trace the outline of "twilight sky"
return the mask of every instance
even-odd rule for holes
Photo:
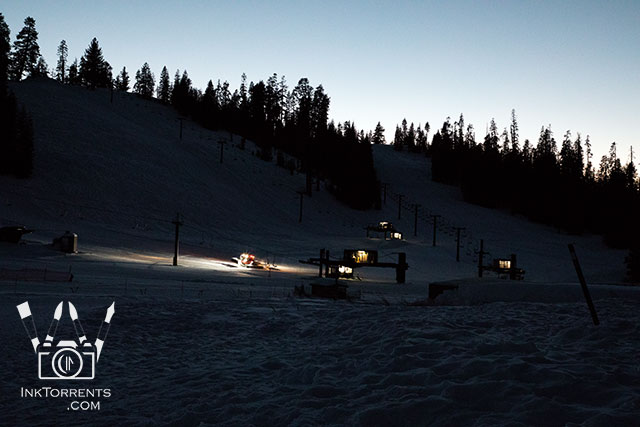
[[[35,18],[42,53],[51,68],[56,64],[56,48],[62,38],[68,42],[70,61],[81,56],[94,35],[99,41],[105,57],[117,72],[125,65],[132,76],[147,61],[157,78],[164,64],[172,77],[176,69],[187,70],[195,86],[204,89],[208,80],[228,80],[233,88],[238,88],[243,71],[250,81],[266,80],[274,72],[285,77],[291,89],[301,77],[308,77],[313,87],[321,83],[331,98],[330,117],[338,121],[353,120],[359,129],[371,130],[379,120],[387,130],[388,141],[402,119],[439,128],[448,115],[455,121],[463,112],[466,123],[474,123],[477,142],[483,139],[488,122],[494,117],[500,130],[509,125],[511,108],[517,109],[521,139],[537,140],[541,126],[550,124],[559,145],[566,130],[591,136],[596,161],[607,152],[611,142],[617,141],[619,157],[626,163],[631,145],[640,151],[640,0],[594,1],[589,0],[537,1],[308,1],[132,1],[112,0],[103,2],[11,0],[0,7],[11,30],[12,44],[27,15]]]

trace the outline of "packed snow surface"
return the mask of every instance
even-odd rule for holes
[[[20,245],[0,243],[0,267],[5,277],[25,268],[33,273],[29,280],[0,280],[1,359],[0,424],[5,425],[288,425],[636,425],[640,416],[640,319],[638,287],[622,286],[624,252],[606,249],[598,236],[570,236],[509,214],[463,203],[457,189],[429,181],[429,161],[422,156],[374,146],[374,157],[380,180],[388,184],[386,202],[380,211],[353,211],[337,203],[323,186],[303,201],[303,222],[298,223],[299,195],[305,178],[257,158],[251,142],[241,151],[239,136],[205,130],[187,121],[180,141],[178,115],[170,108],[126,94],[93,91],[33,80],[12,87],[34,117],[36,141],[36,173],[30,181],[0,177],[0,225],[24,225],[33,230]],[[59,301],[73,301],[89,341],[95,341],[108,306],[115,301],[115,315],[92,381],[38,380],[37,359],[15,306],[29,300],[35,326],[42,342]],[[325,247],[335,259],[346,249],[376,249],[384,262],[397,262],[399,251],[408,254],[407,284],[396,284],[393,269],[357,269],[357,280],[348,281],[354,300],[340,301],[294,296],[294,287],[317,282],[317,268],[297,262],[317,255]],[[516,254],[526,281],[507,281],[490,274],[476,280],[478,240],[483,239],[488,259]],[[22,391],[44,387],[110,389],[110,397],[84,399],[21,397]],[[601,325],[593,326],[566,245],[574,242],[595,303]],[[365,238],[365,225],[390,220],[406,234],[403,242]],[[239,268],[230,259],[247,250],[280,267],[275,271]],[[79,254],[62,254],[48,245],[67,229],[79,235]],[[179,267],[172,266],[175,213],[182,219]],[[75,339],[66,306],[55,339]],[[431,282],[456,284],[458,289],[427,300]],[[70,410],[74,400],[100,401],[100,410]],[[47,270],[74,274],[73,282],[46,281]],[[456,261],[456,235],[452,227],[461,227],[461,261]],[[431,215],[439,215],[435,248]],[[219,161],[220,140],[227,141],[222,165]],[[417,236],[413,204],[419,204]],[[399,219],[398,196],[404,196]]]

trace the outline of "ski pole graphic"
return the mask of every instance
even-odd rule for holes
[[[87,340],[85,333],[80,322],[78,318],[78,314],[74,306],[71,302],[68,302],[70,316],[72,320],[74,328],[80,344]]]
[[[55,336],[60,319],[62,314],[63,306],[62,300],[55,309],[54,316],[50,325],[49,330],[46,337],[45,342],[52,342]]]
[[[106,339],[109,331],[111,318],[115,312],[115,300],[108,309],[105,318],[100,327],[97,338],[95,344],[97,351],[96,358],[96,362],[98,362],[104,342]],[[102,334],[103,327],[105,324],[107,325],[104,334]]]
[[[37,348],[40,343],[38,338],[35,323],[29,306],[28,301],[23,303],[16,306],[19,312],[21,319],[23,325],[27,334],[31,340],[35,352],[37,352]],[[30,331],[25,322],[25,318],[31,317],[31,321],[32,331]]]

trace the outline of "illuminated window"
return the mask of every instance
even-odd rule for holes
[[[498,259],[498,267],[501,269],[510,269],[511,265],[511,261],[509,260],[500,259],[499,261]]]
[[[339,266],[339,272],[340,274],[349,275],[353,273],[353,269],[351,267],[343,266]]]
[[[356,263],[367,263],[368,261],[368,252],[360,250],[359,251],[358,250],[354,256],[354,259]]]

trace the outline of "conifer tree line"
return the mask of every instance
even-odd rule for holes
[[[10,31],[2,13],[0,13],[0,175],[11,175],[21,178],[26,178],[32,175],[33,167],[33,128],[31,116],[19,105],[13,93],[9,91],[7,83],[9,76],[21,76],[26,73],[37,76],[46,66],[39,54],[39,48],[37,44],[37,33],[35,29],[35,22],[31,17],[24,20],[25,26],[18,34],[11,53],[10,36]]]
[[[630,277],[640,281],[640,182],[635,164],[635,155],[632,147],[626,163],[618,152],[616,142],[611,144],[608,154],[601,157],[598,168],[594,163],[589,136],[583,138],[578,132],[575,136],[568,130],[558,144],[550,126],[542,127],[535,147],[527,138],[521,142],[516,114],[513,109],[509,127],[500,132],[493,118],[481,143],[477,142],[473,125],[465,123],[463,114],[452,124],[449,117],[434,135],[431,142],[424,151],[431,157],[433,181],[460,186],[465,201],[493,208],[507,208],[534,221],[554,226],[573,234],[588,232],[602,234],[607,245],[618,248],[632,248],[627,261]],[[411,135],[411,126],[404,132],[406,120],[397,135],[394,144],[416,151],[423,149]]]
[[[329,189],[340,200],[355,208],[366,209],[379,204],[380,193],[371,152],[371,143],[384,143],[384,129],[379,123],[375,133],[358,131],[352,122],[336,123],[328,121],[330,98],[321,85],[315,87],[305,78],[301,78],[296,86],[290,89],[284,77],[274,74],[265,80],[249,82],[244,74],[239,88],[233,90],[227,81],[214,83],[210,79],[204,92],[194,87],[186,70],[176,71],[172,81],[165,65],[162,70],[158,81],[146,61],[135,73],[134,82],[125,66],[114,78],[112,67],[104,57],[97,38],[93,38],[81,58],[69,63],[69,47],[64,39],[58,44],[56,69],[49,72],[39,50],[34,19],[29,17],[25,21],[24,36],[15,41],[10,60],[9,77],[16,82],[26,77],[52,77],[64,84],[81,85],[91,89],[106,88],[127,92],[132,89],[134,93],[146,98],[154,98],[177,109],[181,114],[192,118],[209,129],[227,130],[257,143],[260,149],[259,155],[266,160],[272,160],[275,152],[278,164],[291,170],[297,169],[307,174],[306,192],[311,196],[313,179],[324,179]],[[298,162],[286,161],[284,152],[296,158]]]

